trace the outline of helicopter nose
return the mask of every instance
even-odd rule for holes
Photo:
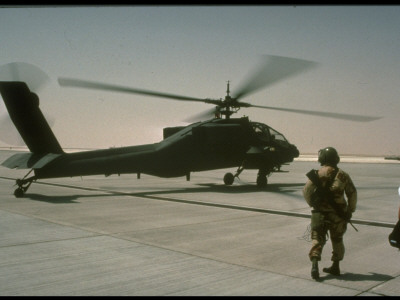
[[[300,155],[299,151],[295,145],[291,144],[290,146],[292,153],[293,157],[295,158],[299,157],[299,153]]]

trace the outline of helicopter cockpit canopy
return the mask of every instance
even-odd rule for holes
[[[270,127],[268,127],[272,138],[273,138],[273,140],[277,141],[281,141],[288,142],[284,136],[280,133]]]
[[[258,139],[264,142],[278,141],[288,143],[288,142],[284,136],[280,133],[272,128],[262,123],[254,122],[252,122],[252,126],[255,133]]]

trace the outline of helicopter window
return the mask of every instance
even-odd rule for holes
[[[280,133],[271,128],[269,128],[270,133],[274,140],[279,141],[286,141],[286,138]]]
[[[254,123],[253,125],[253,129],[258,139],[262,140],[263,141],[269,141],[270,138],[268,130],[265,130],[266,128],[260,124]]]

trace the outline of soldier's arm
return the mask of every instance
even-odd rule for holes
[[[352,180],[351,180],[350,176],[348,176],[347,183],[345,189],[345,193],[347,197],[348,201],[348,205],[349,209],[351,212],[355,212],[357,203],[357,191]]]
[[[316,187],[312,182],[311,180],[308,180],[305,185],[303,189],[303,196],[309,206],[311,207],[311,196],[315,190],[316,188]]]

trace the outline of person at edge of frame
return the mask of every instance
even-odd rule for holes
[[[400,205],[399,203],[398,216],[398,220],[400,220]],[[400,186],[398,190],[399,195],[400,197]]]
[[[389,238],[389,242],[392,247],[395,247],[399,249],[400,252],[400,206],[399,204],[398,213],[398,218],[397,222],[388,237]],[[400,197],[400,186],[398,190]]]
[[[311,232],[312,246],[309,252],[309,257],[312,263],[311,275],[313,279],[318,280],[319,276],[318,262],[321,258],[323,248],[327,240],[327,236],[328,230],[331,241],[333,250],[331,259],[333,263],[331,267],[323,268],[323,272],[338,276],[340,272],[339,262],[344,258],[345,249],[343,241],[343,237],[347,229],[347,225],[356,209],[357,201],[357,191],[349,174],[337,167],[340,158],[335,148],[331,147],[326,147],[318,151],[318,161],[322,167],[318,170],[312,170],[307,173],[308,180],[303,189],[303,195],[309,206],[313,208],[311,218]],[[347,201],[344,196],[345,193]]]

